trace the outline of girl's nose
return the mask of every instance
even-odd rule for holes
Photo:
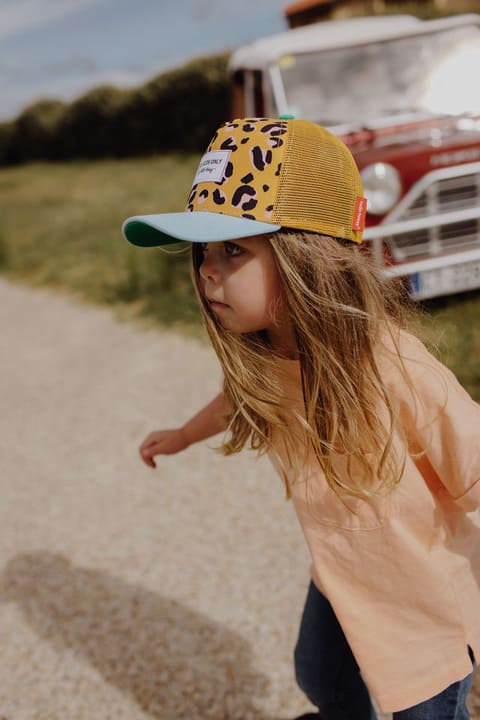
[[[218,280],[219,274],[218,268],[213,257],[209,254],[204,256],[204,257],[199,269],[199,273],[203,280],[208,280],[213,281]]]

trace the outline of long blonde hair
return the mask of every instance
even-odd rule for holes
[[[291,497],[290,477],[300,476],[305,459],[305,448],[313,453],[324,472],[327,482],[337,494],[364,498],[392,489],[403,473],[404,459],[397,451],[393,441],[397,423],[394,410],[377,362],[377,350],[383,336],[388,335],[398,352],[398,332],[405,324],[406,293],[399,284],[385,279],[362,249],[348,241],[311,233],[283,229],[264,240],[270,243],[283,287],[283,301],[293,324],[298,352],[303,400],[302,412],[285,402],[284,391],[275,371],[278,365],[265,333],[236,334],[222,328],[202,294],[199,271],[203,256],[201,246],[192,243],[193,279],[209,336],[224,371],[224,393],[232,410],[229,420],[228,434],[220,449],[225,455],[236,453],[247,445],[261,453],[275,451],[271,437],[281,435],[288,466],[281,462],[287,498]],[[335,469],[335,459],[339,453],[360,464],[362,471],[357,477],[344,477]]]

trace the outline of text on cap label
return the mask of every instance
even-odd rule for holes
[[[231,153],[231,150],[218,150],[208,152],[203,156],[198,167],[193,183],[194,185],[203,182],[221,182],[223,178],[225,169]]]

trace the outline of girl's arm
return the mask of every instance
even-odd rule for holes
[[[407,433],[426,454],[429,462],[449,495],[467,513],[480,507],[480,405],[474,402],[450,370],[431,355],[419,340],[409,337],[408,358],[404,361],[414,385],[414,393],[403,391],[402,413]]]
[[[208,438],[227,429],[227,424],[228,407],[223,393],[219,393],[211,402],[204,407],[181,427],[177,428],[157,431],[150,433],[145,439],[139,448],[140,456],[147,465],[154,468],[156,464],[153,458],[157,455],[168,455],[182,451],[192,444]]]

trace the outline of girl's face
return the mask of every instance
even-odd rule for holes
[[[293,330],[285,309],[281,280],[274,258],[271,246],[264,236],[254,236],[233,241],[206,243],[202,244],[203,258],[199,270],[201,287],[208,304],[220,323],[226,330],[236,333],[246,333],[266,331],[272,345],[281,350],[292,350]]]

